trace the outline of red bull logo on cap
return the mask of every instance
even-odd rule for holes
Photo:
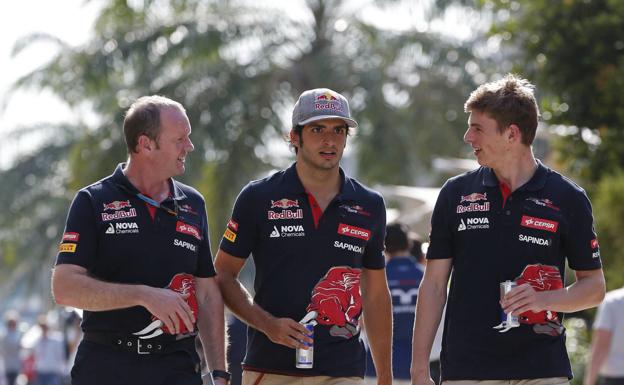
[[[487,200],[487,193],[472,193],[470,194],[465,196],[461,196],[461,198],[460,203],[467,202],[471,203],[480,201],[485,200]]]
[[[108,210],[120,210],[124,208],[128,208],[132,207],[129,200],[125,200],[127,201],[115,201],[108,203],[104,203],[103,206],[103,210],[107,211]]]
[[[316,103],[314,105],[315,110],[328,110],[343,111],[343,106],[340,100],[330,92],[326,92],[319,95],[315,98]]]
[[[282,198],[282,199],[274,201],[275,200],[271,200],[271,208],[279,208],[286,209],[295,207],[297,208],[299,207],[298,200],[293,200],[285,198]]]
[[[325,93],[318,95],[316,98],[317,101],[332,101],[339,100],[330,92],[325,92]]]

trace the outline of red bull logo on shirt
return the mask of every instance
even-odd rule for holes
[[[487,200],[487,193],[472,193],[470,194],[465,196],[461,196],[461,197],[460,203],[467,202],[471,202],[469,203],[485,200]]]
[[[132,207],[129,200],[125,200],[127,201],[115,201],[108,203],[104,203],[103,205],[103,209],[104,211],[113,210],[120,210],[124,208],[128,208]]]
[[[458,205],[456,209],[458,214],[469,212],[485,212],[490,211],[490,202],[478,203],[474,202],[467,205]]]
[[[316,285],[312,291],[310,303],[307,308],[308,315],[313,314],[316,321],[320,325],[330,326],[330,335],[347,339],[356,335],[359,331],[359,317],[361,313],[360,280],[360,269],[343,266],[332,267],[320,281]]]
[[[274,220],[295,219],[302,219],[303,217],[303,211],[302,209],[298,209],[296,210],[282,210],[281,212],[277,212],[270,210],[267,212],[269,221],[270,220]]]
[[[293,207],[297,208],[299,207],[298,200],[293,200],[285,198],[282,198],[282,199],[274,201],[275,200],[271,200],[271,208],[280,208],[284,209],[293,208]]]
[[[122,210],[113,212],[112,214],[110,213],[101,213],[102,219],[104,221],[108,221],[126,218],[135,217],[137,216],[135,207],[130,209],[131,210],[126,211]]]

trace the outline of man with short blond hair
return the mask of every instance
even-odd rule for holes
[[[481,168],[449,179],[442,188],[433,213],[425,276],[420,287],[413,338],[412,385],[432,384],[429,372],[429,353],[446,300],[449,275],[451,280],[445,318],[441,357],[441,379],[446,385],[505,384],[555,385],[568,383],[572,373],[565,345],[565,330],[562,324],[563,314],[596,306],[604,296],[605,286],[590,202],[582,188],[535,159],[531,146],[538,123],[539,111],[534,95],[534,86],[518,76],[508,75],[502,79],[482,85],[470,95],[465,105],[466,112],[470,114],[464,141],[470,145]],[[574,272],[577,281],[566,287],[564,281],[566,262]],[[501,297],[501,285],[505,280],[517,285]]]

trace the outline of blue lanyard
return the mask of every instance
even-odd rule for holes
[[[137,192],[136,196],[143,201],[157,208],[158,208],[162,209],[168,213],[177,217],[178,215],[178,207],[177,203],[175,199],[173,200],[174,206],[174,210],[172,210],[162,205],[153,199],[148,197],[143,194]]]

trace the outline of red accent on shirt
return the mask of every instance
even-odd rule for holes
[[[155,216],[157,208],[147,202],[144,202],[153,221],[155,218]],[[144,193],[142,194],[151,199],[153,199],[152,197],[147,194]]]
[[[505,206],[507,198],[511,195],[511,190],[509,186],[507,184],[503,183],[499,183],[499,187],[503,198],[503,207]]]
[[[318,223],[323,213],[319,205],[312,194],[306,192],[311,209],[315,226],[315,228],[318,228]]]

